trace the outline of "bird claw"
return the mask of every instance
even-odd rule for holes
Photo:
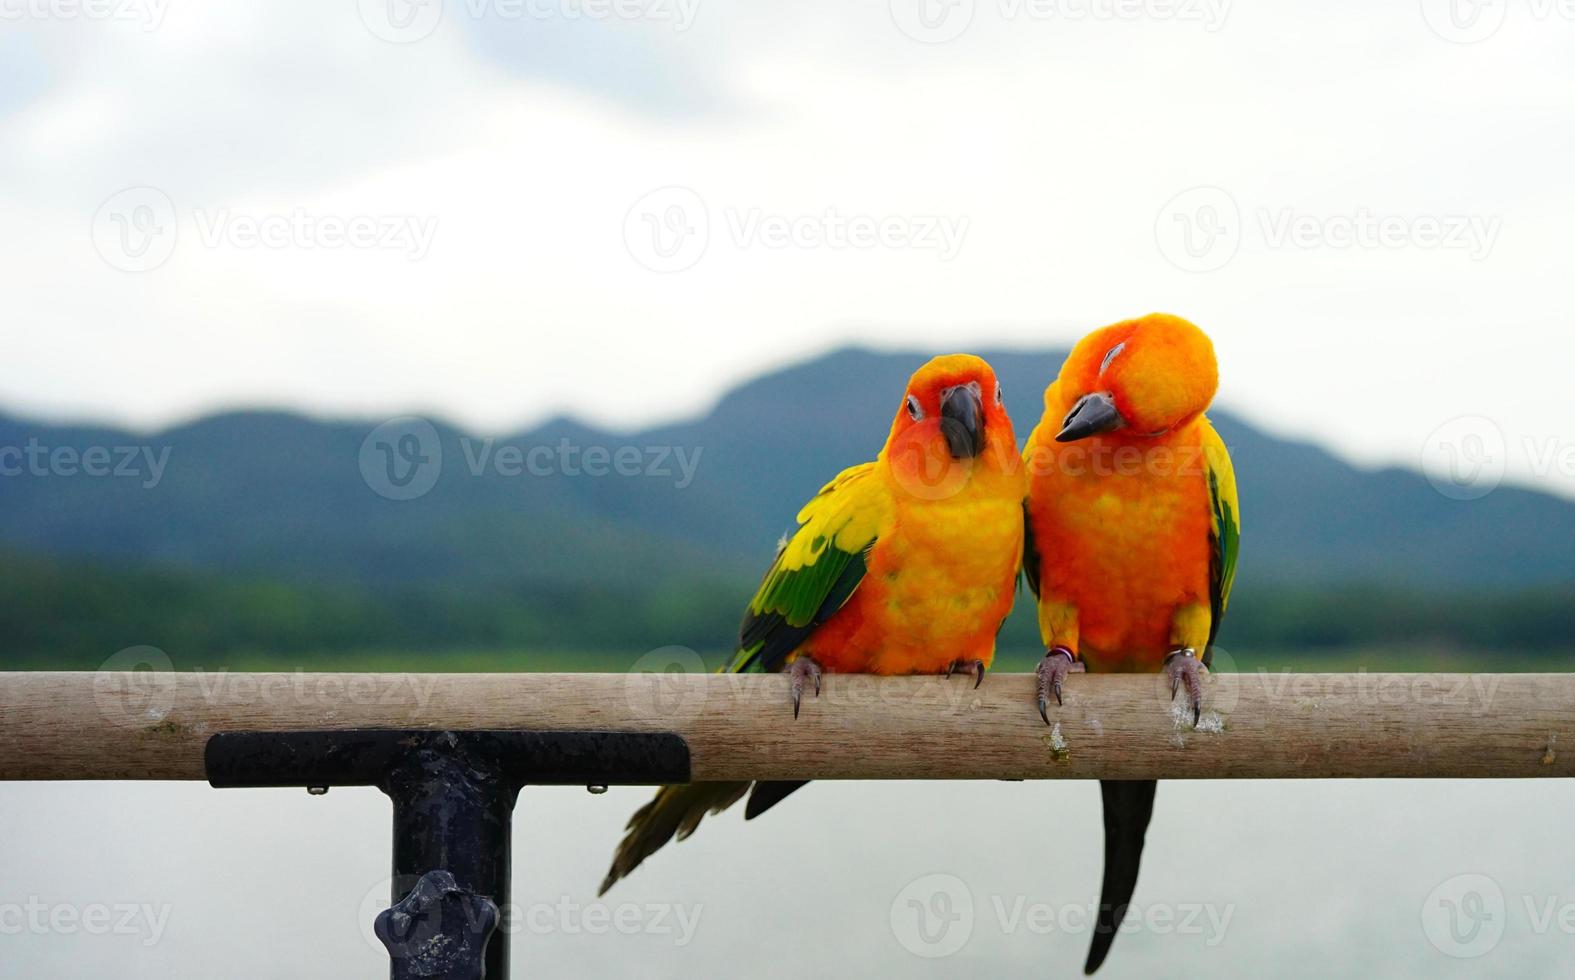
[[[959,672],[972,673],[976,678],[974,689],[978,688],[981,684],[986,672],[986,667],[982,659],[955,660],[948,668],[946,677],[950,677]]]
[[[1069,673],[1085,672],[1085,665],[1075,657],[1071,650],[1063,646],[1056,646],[1048,651],[1036,670],[1039,714],[1049,726],[1048,707],[1049,698],[1053,695],[1058,706],[1062,705],[1062,684]]]
[[[822,669],[810,656],[800,655],[794,659],[789,669],[794,719],[799,717],[801,701],[806,678],[813,678],[815,696],[819,697],[821,690],[821,679]]]
[[[1171,679],[1171,699],[1174,700],[1179,689],[1184,684],[1186,688],[1189,703],[1192,710],[1194,727],[1201,721],[1202,697],[1202,688],[1200,675],[1208,670],[1197,658],[1193,648],[1181,648],[1168,653],[1164,665],[1165,672]]]

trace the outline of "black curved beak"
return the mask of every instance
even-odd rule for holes
[[[1063,428],[1054,438],[1059,442],[1070,442],[1113,430],[1125,425],[1125,420],[1116,407],[1110,395],[1101,391],[1082,396],[1063,420]]]
[[[983,420],[983,409],[980,397],[969,386],[960,385],[945,392],[942,399],[940,425],[953,459],[973,458],[980,455],[984,447]]]

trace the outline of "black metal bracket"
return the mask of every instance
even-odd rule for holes
[[[391,955],[391,980],[472,980],[508,978],[508,934],[493,932],[508,901],[512,810],[523,785],[648,785],[689,782],[690,760],[687,742],[672,733],[381,730],[216,733],[205,745],[206,774],[214,788],[304,786],[316,793],[336,785],[375,785],[393,801],[393,906],[378,916],[374,930]]]

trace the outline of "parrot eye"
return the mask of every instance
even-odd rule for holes
[[[923,419],[923,411],[918,398],[914,395],[910,394],[907,398],[906,403],[908,413],[913,420],[917,421]]]
[[[1100,372],[1103,373],[1112,361],[1125,348],[1125,341],[1114,346],[1105,354],[1100,366]]]
[[[995,389],[995,400],[998,405],[1003,404],[1003,390],[1001,385],[998,382]]]

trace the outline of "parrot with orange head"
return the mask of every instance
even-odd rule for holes
[[[1196,725],[1202,710],[1201,672],[1206,671],[1232,587],[1239,540],[1239,511],[1235,477],[1225,445],[1204,415],[1218,387],[1213,344],[1199,328],[1177,316],[1153,314],[1095,330],[1077,344],[1044,396],[1045,409],[1023,452],[1028,478],[1024,575],[1038,602],[1038,623],[1047,652],[1038,669],[1038,711],[1048,725],[1050,699],[1060,703],[1068,674],[1084,671],[1163,671],[1170,676],[1172,700],[1184,688],[1190,720]],[[1157,786],[1153,780],[1104,780],[1101,784],[1105,831],[1105,864],[1099,913],[1084,972],[1093,973],[1105,959],[1133,894]]]
[[[896,674],[970,673],[978,686],[993,660],[997,631],[1011,608],[1022,557],[1024,477],[1014,433],[992,367],[979,357],[959,354],[934,358],[913,375],[898,406],[886,443],[875,460],[844,470],[798,513],[798,531],[782,543],[744,615],[731,671],[787,671],[796,718],[806,687],[819,693],[821,672]],[[707,813],[719,813],[747,794],[746,820],[758,815],[804,784],[800,782],[711,783],[666,786],[631,818],[600,891],[604,891],[674,837],[687,838]]]

